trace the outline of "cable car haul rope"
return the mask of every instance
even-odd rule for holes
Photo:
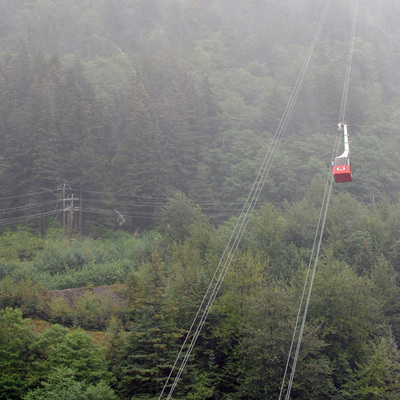
[[[294,357],[293,358],[290,376],[286,389],[285,400],[289,400],[293,382],[303,335],[317,266],[320,250],[331,194],[333,183],[332,175],[336,183],[348,182],[352,182],[352,174],[350,166],[350,159],[349,138],[347,128],[347,124],[343,123],[346,109],[352,61],[359,0],[355,0],[351,35],[345,81],[340,112],[338,128],[339,135],[343,131],[344,143],[344,152],[339,156],[333,157],[332,166],[333,175],[329,173],[325,188],[324,194],[310,259],[307,272],[294,329],[292,340],[288,356],[280,392],[278,399],[281,399],[285,391],[286,376],[288,372],[294,346],[297,337],[297,343]],[[338,146],[338,134],[334,147],[334,154],[337,154]],[[300,329],[298,326],[301,319]],[[308,292],[306,297],[307,286]]]
[[[223,253],[209,285],[174,363],[169,375],[159,396],[159,400],[165,396],[170,399],[182,374],[220,288],[238,247],[264,185],[293,110],[313,53],[314,49],[327,16],[331,0],[326,0],[314,37],[296,83],[267,153],[264,159]],[[320,249],[333,182],[333,175],[336,182],[350,182],[352,178],[350,166],[350,154],[347,125],[343,123],[346,106],[357,16],[358,0],[355,0],[355,4],[349,55],[346,72],[346,76],[339,121],[339,133],[343,132],[344,138],[344,153],[340,156],[333,157],[332,168],[333,174],[329,171],[309,265],[294,331],[281,388],[279,399],[285,394],[285,399],[289,399],[306,319]],[[288,372],[293,348],[297,340],[296,349],[291,368],[290,378],[285,391],[286,376]],[[335,148],[333,154],[337,153],[338,139],[336,139]],[[306,288],[308,288],[308,292],[306,296]],[[298,326],[302,320],[300,328]]]

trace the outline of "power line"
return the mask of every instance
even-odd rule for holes
[[[31,209],[32,209],[45,206],[47,205],[51,205],[59,202],[57,201],[59,200],[53,200],[41,203],[23,205],[11,208],[1,209],[0,210],[0,214],[7,214],[15,212],[24,211]]]
[[[45,216],[53,215],[59,213],[59,211],[45,211],[47,212],[35,213],[37,214],[26,215],[15,217],[11,217],[0,221],[0,226],[3,226],[12,225],[19,222],[24,222],[28,220],[36,219]]]
[[[57,191],[57,189],[53,190],[43,191],[39,192],[29,193],[18,195],[13,196],[5,197],[0,198],[0,202],[2,200],[7,200],[24,197],[34,196],[42,194],[48,194],[53,193]]]

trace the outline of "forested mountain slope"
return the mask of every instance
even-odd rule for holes
[[[163,212],[159,232],[147,232],[136,237],[122,231],[102,240],[88,238],[74,241],[71,246],[57,234],[44,241],[25,230],[1,236],[0,258],[0,394],[7,399],[71,399],[71,392],[83,399],[129,399],[158,398],[183,340],[209,284],[232,228],[233,221],[215,228],[195,205],[181,195],[169,201]],[[400,354],[397,346],[400,340],[399,231],[400,210],[387,199],[374,206],[361,204],[350,195],[333,196],[325,233],[292,393],[293,398],[349,400],[379,396],[385,399],[395,399],[400,393]],[[175,393],[176,398],[210,399],[227,398],[246,399],[275,398],[279,392],[318,217],[321,191],[318,185],[300,202],[285,206],[284,211],[267,203],[254,213]],[[53,327],[41,330],[43,323],[38,318],[51,322]],[[105,290],[96,286],[116,284]],[[101,331],[90,335],[82,329]],[[102,345],[93,341],[92,336],[97,337]]]
[[[164,383],[229,240],[238,215],[280,121],[313,38],[324,5],[315,0],[0,0],[0,398],[32,400],[73,400],[158,399]],[[321,253],[292,392],[292,399],[398,399],[400,395],[400,234],[399,181],[400,75],[400,3],[389,0],[360,2],[346,117],[350,135],[353,183],[334,186],[321,247]],[[352,1],[332,1],[293,113],[264,188],[191,357],[174,394],[175,399],[277,399],[315,235],[326,179],[329,175],[344,84],[352,20]]]
[[[231,215],[235,203],[245,197],[283,112],[316,28],[322,6],[311,0],[299,3],[288,1],[186,1],[16,1],[2,0],[0,4],[1,98],[0,106],[1,170],[1,198],[55,190],[64,182],[83,198],[85,221],[107,224],[107,216],[116,208],[139,218],[129,220],[130,229],[148,226],[159,203],[180,190],[216,213],[219,219]],[[351,137],[354,183],[344,189],[363,201],[379,199],[384,193],[396,200],[399,190],[399,177],[396,165],[398,143],[399,35],[396,19],[400,12],[397,4],[388,1],[377,3],[371,0],[360,5],[346,119]],[[339,112],[350,37],[352,9],[348,2],[339,1],[332,4],[302,89],[262,199],[276,203],[302,198],[314,176],[324,177],[329,166]],[[45,204],[42,211],[52,210],[59,191],[32,198],[20,197],[19,206],[35,203]],[[24,213],[15,211],[10,217]]]

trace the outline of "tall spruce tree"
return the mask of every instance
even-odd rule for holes
[[[53,210],[56,202],[52,203],[55,199],[53,194],[46,193],[57,187],[58,180],[57,147],[57,138],[55,124],[55,116],[54,107],[56,94],[51,83],[44,79],[40,81],[36,78],[30,89],[30,93],[24,120],[25,131],[29,133],[24,144],[23,157],[25,163],[22,173],[22,178],[19,183],[32,192],[38,192],[42,193],[35,200],[42,204],[42,208],[35,211],[43,213],[41,228],[42,238],[45,234],[45,220],[44,215],[49,209]]]
[[[20,399],[29,385],[32,364],[34,353],[30,350],[35,337],[34,333],[28,324],[28,320],[23,320],[21,310],[8,307],[0,311],[0,398],[14,400]]]
[[[85,211],[89,206],[94,213],[100,201],[102,208],[107,207],[105,192],[109,190],[110,181],[109,176],[108,143],[106,138],[108,130],[108,123],[103,116],[101,104],[97,100],[95,90],[93,86],[85,75],[83,64],[76,58],[65,72],[62,79],[60,100],[58,106],[58,114],[59,122],[58,126],[60,138],[58,151],[60,156],[61,176],[64,182],[68,183],[79,197],[80,201],[80,212]],[[96,229],[100,229],[108,222],[102,217],[87,217],[88,222],[96,222]],[[94,224],[86,229],[87,234],[94,233]],[[80,233],[84,233],[83,226],[79,226]],[[94,192],[104,192],[99,196]],[[113,211],[108,207],[108,211]]]
[[[151,100],[142,82],[140,80],[133,88],[132,97],[126,109],[125,124],[116,154],[112,161],[114,189],[117,194],[135,196],[137,201],[132,205],[123,210],[134,217],[130,222],[131,228],[143,225],[143,220],[135,220],[135,216],[152,215],[154,211],[154,201],[146,202],[146,198],[162,197],[167,183],[164,164],[164,152],[160,142],[160,130],[154,112]]]
[[[173,301],[166,295],[164,266],[158,254],[154,253],[151,261],[146,267],[141,288],[136,287],[137,296],[131,299],[133,307],[133,318],[131,331],[120,354],[119,362],[115,364],[113,371],[118,380],[118,388],[123,395],[129,398],[135,395],[154,395],[160,392],[172,367],[174,359],[178,350],[177,344],[183,333],[176,326],[176,307]]]

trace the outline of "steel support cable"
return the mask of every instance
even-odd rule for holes
[[[312,265],[317,244],[317,240],[321,231],[321,236],[322,238],[323,229],[321,229],[321,221],[325,226],[326,213],[330,198],[330,194],[333,180],[332,179],[331,169],[329,168],[328,174],[319,215],[309,262],[304,285],[297,314],[291,342],[286,364],[278,400],[282,398],[284,391],[287,373],[289,369],[290,362],[298,329],[298,325],[301,318],[306,291],[308,284]],[[338,134],[336,137],[332,153],[332,158],[336,153],[339,141]],[[290,390],[292,385],[294,375],[291,374],[290,379]],[[293,372],[293,366],[292,368],[292,374]]]
[[[314,264],[310,281],[308,291],[307,297],[305,305],[297,344],[288,386],[286,393],[285,400],[290,399],[290,395],[293,382],[302,340],[310,301],[311,297],[312,289],[315,277],[319,256],[326,220],[329,205],[333,183],[333,177],[330,173],[330,182],[326,200],[325,205],[323,205],[324,211],[324,215],[321,226],[319,234],[318,246],[317,246]]]
[[[207,317],[236,251],[243,235],[266,180],[269,171],[276,153],[285,131],[307,71],[313,51],[324,23],[329,5],[331,0],[327,0],[313,40],[299,76],[283,115],[276,131],[272,142],[260,168],[244,205],[217,267],[190,328],[187,334],[165,384],[159,397],[161,399],[176,367],[195,325],[206,302],[207,303],[182,362],[166,399],[170,399],[186,364]]]
[[[346,107],[347,109],[347,103],[351,71],[353,55],[356,29],[358,14],[358,10],[359,0],[355,0],[354,5],[352,26],[348,58],[347,62],[345,79],[340,112],[339,119],[339,124],[344,122]]]
[[[297,316],[291,344],[280,392],[279,399],[282,397],[284,386],[297,331],[302,309],[307,286],[308,286],[308,292],[306,302],[303,313],[302,322],[300,330],[291,372],[286,393],[285,400],[289,400],[295,373],[307,316],[319,256],[330,200],[333,183],[333,177],[330,170],[329,171],[327,182],[325,189],[319,217],[311,255]],[[342,98],[339,121],[341,123],[343,122],[347,105],[348,94],[352,61],[353,52],[358,10],[358,0],[355,0],[352,28],[346,72],[345,81]],[[338,134],[336,137],[332,158],[338,151],[340,142]],[[314,257],[315,250],[315,259],[310,282],[308,282],[311,269],[312,261]],[[317,249],[315,249],[317,237],[319,237]],[[323,214],[323,220],[320,219]]]

